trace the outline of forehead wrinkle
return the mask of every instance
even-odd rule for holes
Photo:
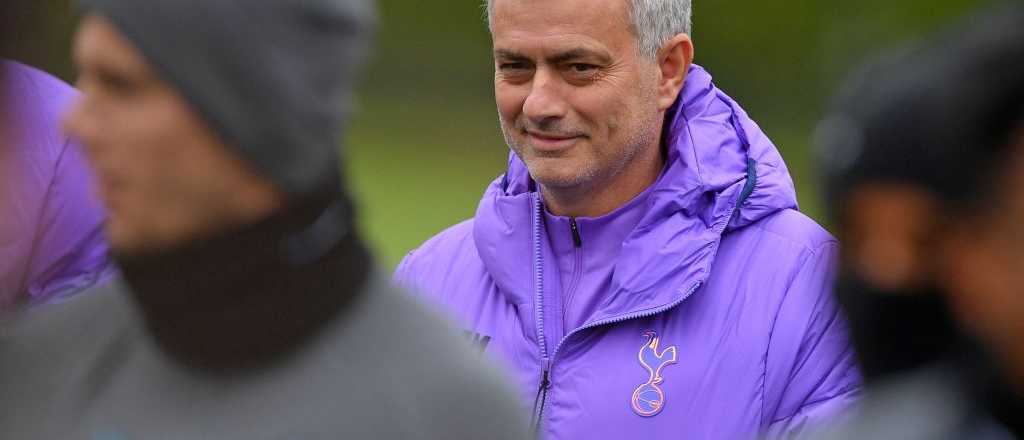
[[[560,64],[569,61],[594,57],[600,62],[606,63],[610,61],[610,57],[603,51],[597,51],[578,47],[554,54],[548,57],[547,61],[552,64]]]
[[[614,48],[587,35],[571,34],[567,35],[554,35],[541,37],[523,36],[509,36],[502,38],[494,38],[494,56],[498,58],[530,60],[542,59],[548,63],[556,64],[575,59],[592,57],[603,62],[610,62],[614,56]]]

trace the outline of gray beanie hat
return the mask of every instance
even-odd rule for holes
[[[340,184],[338,156],[343,124],[347,116],[357,68],[361,63],[375,14],[371,0],[80,0],[81,8],[107,17],[137,46],[162,77],[171,84],[196,108],[222,139],[290,195],[303,197]]]

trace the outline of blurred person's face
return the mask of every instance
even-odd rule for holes
[[[1024,130],[1020,130],[1017,139],[1017,147],[996,185],[994,200],[978,213],[958,224],[949,235],[944,254],[945,264],[940,272],[944,284],[948,286],[954,310],[962,323],[995,350],[1011,367],[1021,393],[1024,393]]]
[[[501,126],[509,146],[525,162],[534,180],[547,189],[585,189],[616,184],[616,177],[629,174],[631,164],[660,163],[660,135],[665,112],[675,101],[692,59],[692,45],[687,36],[681,35],[670,41],[654,60],[639,54],[637,37],[632,31],[627,0],[495,0],[491,25],[495,63],[495,91]]]
[[[1013,158],[1004,165],[990,193],[966,213],[951,213],[933,194],[912,185],[884,183],[863,185],[850,191],[840,234],[843,245],[843,263],[850,272],[865,280],[870,286],[895,295],[922,294],[943,294],[955,319],[1002,358],[1024,394],[1024,130]]]
[[[80,75],[78,85],[83,95],[65,121],[69,134],[82,141],[99,177],[99,193],[109,210],[107,229],[112,248],[122,254],[157,251],[215,234],[230,227],[260,220],[282,205],[282,197],[269,181],[258,175],[233,154],[180,95],[158,76],[136,48],[106,18],[90,14],[83,19],[74,41],[74,56]]]

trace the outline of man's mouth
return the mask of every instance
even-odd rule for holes
[[[560,134],[531,131],[527,131],[526,134],[528,138],[530,145],[539,151],[552,152],[563,150],[573,145],[583,136],[576,134]]]

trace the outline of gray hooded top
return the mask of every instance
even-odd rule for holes
[[[338,175],[335,154],[353,69],[360,53],[370,4],[357,0],[88,0],[89,11],[108,16],[156,67],[159,74],[190,101],[230,146],[293,196],[292,205],[260,222],[148,256],[117,256],[123,275],[112,284],[12,322],[0,323],[0,438],[119,440],[146,439],[336,439],[341,438],[524,439],[527,425],[503,384],[475,351],[440,320],[392,288],[376,272],[351,220]]]

